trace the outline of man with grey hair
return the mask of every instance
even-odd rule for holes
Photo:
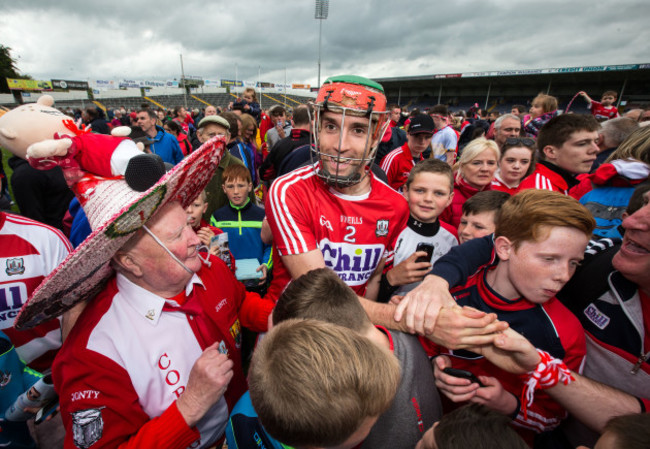
[[[511,113],[505,114],[496,119],[494,125],[495,131],[495,135],[494,139],[501,151],[507,138],[515,138],[520,136],[521,128],[521,120],[517,115]]]
[[[591,172],[595,171],[616,149],[623,141],[639,127],[639,124],[631,118],[625,117],[621,117],[608,120],[602,123],[599,133],[599,143],[598,141],[599,152],[596,159],[592,165]]]

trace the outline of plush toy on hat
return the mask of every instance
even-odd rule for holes
[[[72,119],[52,106],[54,101],[50,95],[43,95],[34,103],[20,106],[0,116],[0,145],[16,156],[28,160],[33,167],[40,169],[49,169],[56,165],[61,165],[68,185],[72,186],[83,176],[84,170],[103,177],[124,176],[130,187],[137,191],[144,191],[156,181],[164,171],[164,165],[158,157],[144,154],[133,141],[125,137],[131,130],[127,127],[115,128],[112,136],[90,133],[88,129],[81,129],[76,126]]]

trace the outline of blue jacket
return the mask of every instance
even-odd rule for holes
[[[239,207],[235,206],[230,203],[214,212],[210,224],[220,229],[228,234],[229,247],[236,260],[253,258],[258,260],[259,264],[265,264],[269,270],[272,268],[272,261],[271,254],[272,246],[264,244],[261,239],[261,232],[262,222],[265,216],[264,210],[247,199],[247,201],[244,205]]]
[[[155,125],[158,132],[154,138],[148,138],[152,142],[150,148],[151,152],[160,156],[164,161],[175,165],[183,159],[183,155],[180,146],[176,137],[164,131],[162,127]]]
[[[5,334],[0,331],[0,383],[2,394],[0,394],[0,446],[14,448],[32,448],[36,447],[30,435],[26,422],[14,422],[4,420],[5,412],[14,402],[18,396],[25,392],[37,381],[41,378],[41,374],[28,368],[18,356],[13,345]]]

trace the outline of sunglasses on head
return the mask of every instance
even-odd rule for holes
[[[521,145],[525,146],[529,148],[533,148],[535,145],[535,140],[531,138],[525,137],[521,138],[517,137],[516,138],[510,137],[505,140],[505,145],[509,147],[519,146]]]

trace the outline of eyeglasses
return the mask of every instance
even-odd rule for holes
[[[514,137],[510,137],[505,140],[505,142],[504,146],[512,147],[517,146],[522,146],[522,145],[529,148],[534,148],[536,143],[534,139],[526,137],[522,138]]]

